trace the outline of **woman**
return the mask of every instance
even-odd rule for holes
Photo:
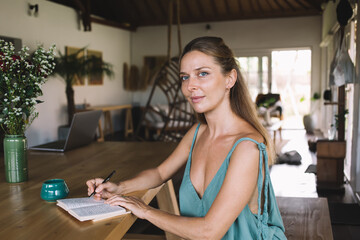
[[[108,198],[106,202],[112,205],[119,205],[128,209],[139,218],[146,219],[162,229],[187,239],[285,239],[283,223],[277,206],[268,171],[268,161],[272,160],[273,151],[270,140],[266,131],[257,118],[255,109],[232,52],[224,43],[221,38],[213,37],[202,37],[193,40],[186,46],[180,58],[180,79],[182,83],[182,91],[196,112],[200,123],[192,127],[179,144],[175,150],[163,163],[156,168],[144,171],[132,179],[116,184],[109,182],[101,185],[102,179],[94,179],[87,181],[89,195],[93,192],[96,185],[96,198]],[[123,197],[122,195],[134,191],[156,187],[168,180],[185,163],[186,167],[180,190],[180,210],[181,216],[172,215],[153,208],[134,197]]]

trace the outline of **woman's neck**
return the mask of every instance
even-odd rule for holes
[[[231,134],[232,134],[237,131],[236,130],[237,126],[239,125],[239,121],[241,121],[241,118],[236,115],[231,109],[230,105],[230,103],[228,107],[224,107],[217,108],[211,111],[204,114],[207,124],[209,136],[211,138],[216,138],[220,136]]]

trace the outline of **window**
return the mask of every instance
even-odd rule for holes
[[[311,49],[290,49],[288,50],[265,51],[264,53],[248,54],[238,57],[241,72],[246,82],[251,96],[254,102],[258,93],[279,93],[281,97],[284,111],[284,118],[288,124],[286,125],[292,128],[303,128],[302,120],[302,116],[311,112],[310,108],[311,94]]]
[[[241,57],[237,58],[240,65],[240,69],[245,81],[246,82],[252,98],[255,101],[256,96],[260,93],[269,93],[269,56],[252,56],[250,57]]]

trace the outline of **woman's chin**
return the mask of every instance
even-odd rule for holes
[[[207,111],[203,108],[195,107],[193,106],[194,111],[199,114],[205,113]]]

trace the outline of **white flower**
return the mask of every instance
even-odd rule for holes
[[[55,47],[53,45],[47,52],[43,47],[38,47],[30,58],[29,48],[25,46],[17,53],[13,50],[15,50],[14,46],[10,43],[0,40],[0,51],[3,53],[0,57],[2,68],[6,67],[6,71],[2,71],[2,79],[5,80],[1,82],[0,91],[0,95],[4,95],[2,103],[3,104],[2,115],[0,119],[0,124],[2,128],[8,129],[7,134],[23,134],[26,128],[38,115],[34,107],[37,103],[36,98],[42,94],[41,90],[41,86],[45,83],[45,79],[44,75],[50,75],[54,68],[49,66],[54,66],[54,51]],[[26,115],[22,106],[26,106],[27,112]],[[42,76],[39,76],[39,69]],[[30,113],[30,117],[25,116]]]
[[[20,97],[18,96],[12,100],[12,102],[16,102],[20,101]]]

